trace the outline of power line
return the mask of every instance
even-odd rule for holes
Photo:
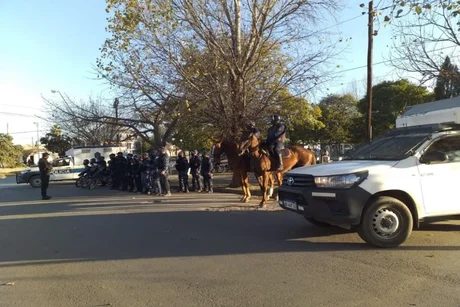
[[[31,133],[35,133],[38,131],[36,130],[32,131],[28,131],[14,132],[10,132],[7,134],[22,134]],[[49,130],[37,130],[40,132],[46,132]]]
[[[359,66],[344,70],[335,72],[331,72],[330,74],[339,74],[344,72],[353,71],[359,69],[365,68],[368,66],[366,65],[361,65],[363,66]],[[445,47],[437,49],[430,51],[433,52],[451,48],[455,48],[459,46],[453,46]],[[386,60],[384,61],[378,62],[373,64],[373,66],[388,63],[392,61],[393,60]],[[405,58],[406,57],[403,57],[399,58],[394,59],[396,60],[400,60]]]
[[[28,115],[16,113],[4,112],[0,112],[0,115],[18,116],[23,117],[31,117],[36,118],[39,116],[35,115]]]
[[[28,109],[43,110],[40,108],[26,106],[22,106],[7,104],[0,104],[0,106],[4,106],[18,108],[24,108]]]

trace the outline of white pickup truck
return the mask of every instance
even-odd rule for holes
[[[460,121],[460,112],[446,116],[446,111],[440,113],[444,101],[440,101],[441,105],[418,105],[419,112],[413,109],[398,119],[397,128],[367,144],[360,146],[351,152],[342,161],[293,169],[284,175],[283,184],[279,190],[279,205],[283,208],[302,215],[311,223],[323,226],[334,225],[346,228],[356,228],[361,238],[371,245],[382,247],[395,247],[405,242],[411,234],[412,229],[428,218],[446,217],[460,214],[460,199],[457,192],[460,175]],[[446,119],[452,123],[438,124]],[[460,97],[457,104],[460,108]],[[434,117],[433,112],[440,115]]]
[[[109,159],[109,155],[113,153],[115,154],[120,151],[124,151],[120,147],[106,146],[82,146],[80,147],[74,147],[66,152],[66,156],[56,159],[52,163],[53,169],[50,176],[50,182],[55,181],[75,180],[78,179],[78,175],[84,170],[83,161],[86,159],[94,158],[96,153],[100,153],[105,159],[107,162]],[[25,183],[30,185],[35,188],[39,188],[41,184],[40,174],[37,166],[32,168],[28,168],[20,172],[16,173],[16,180],[17,184]]]

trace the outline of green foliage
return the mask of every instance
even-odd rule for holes
[[[436,100],[456,97],[460,96],[460,71],[457,65],[452,64],[450,58],[447,56],[440,70],[439,75],[436,80],[436,86],[434,90]]]
[[[54,153],[58,153],[61,156],[65,155],[65,152],[71,148],[72,148],[73,140],[68,135],[63,135],[61,130],[58,125],[52,125],[50,132],[46,134],[47,135],[39,140],[41,144],[45,145],[46,149]]]
[[[315,138],[312,131],[324,128],[324,124],[320,120],[321,114],[321,110],[319,106],[310,104],[307,100],[301,97],[292,96],[288,91],[283,91],[279,94],[277,106],[280,111],[270,111],[271,114],[278,113],[283,118],[287,125],[287,137],[290,142],[294,144],[305,145],[313,142]]]
[[[389,130],[394,128],[396,119],[400,115],[405,111],[407,107],[418,104],[432,101],[433,95],[426,88],[415,85],[404,79],[396,81],[385,81],[373,86],[373,95],[372,134],[375,137]],[[365,97],[359,101],[358,106],[359,111],[366,119],[367,115],[367,98]]]
[[[408,15],[421,15],[427,12],[433,11],[437,11],[442,14],[449,18],[450,17],[454,18],[460,16],[460,2],[457,0],[427,0],[423,1],[417,0],[392,0],[393,4],[391,7],[390,16],[394,16],[394,18],[399,18],[404,17]],[[384,21],[389,21],[386,17]]]
[[[213,135],[214,129],[210,125],[206,124],[202,124],[198,123],[193,119],[194,115],[190,112],[184,116],[184,120],[180,121],[173,136],[174,141],[172,141],[173,144],[179,147],[183,150],[199,150],[197,151],[209,150],[213,144],[211,140],[212,137],[216,137]]]
[[[353,95],[347,94],[342,96],[338,95],[330,95],[322,99],[319,104],[319,108],[321,109],[321,115],[320,119],[324,125],[324,128],[316,131],[316,137],[321,144],[328,145],[344,143],[349,143],[353,141],[352,128],[355,128],[356,122],[360,117],[357,107],[357,100]]]
[[[22,156],[23,147],[19,145],[14,145],[12,136],[5,134],[0,134],[0,167],[9,168],[16,167],[20,165],[20,159]]]

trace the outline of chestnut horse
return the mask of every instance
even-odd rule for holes
[[[238,150],[239,144],[226,139],[222,139],[214,144],[213,157],[214,163],[219,163],[221,159],[221,155],[225,153],[228,159],[229,165],[231,166],[233,174],[240,180],[241,187],[243,192],[243,197],[241,198],[241,202],[249,202],[251,195],[249,184],[248,172],[251,172],[250,167],[250,158],[245,155],[239,155]],[[270,185],[270,192],[268,197],[271,197],[274,190],[274,185],[275,181],[273,175],[269,174],[267,185]]]
[[[261,142],[257,135],[253,133],[248,132],[242,135],[240,146],[239,146],[238,155],[243,156],[247,150],[251,153],[250,167],[254,169],[254,172],[259,182],[263,196],[259,207],[265,207],[265,203],[268,201],[267,192],[269,178],[274,171],[277,180],[278,186],[281,186],[284,173],[294,168],[316,164],[316,156],[311,150],[303,148],[302,146],[288,146],[283,149],[283,170],[276,170],[276,164],[266,151],[260,147]]]

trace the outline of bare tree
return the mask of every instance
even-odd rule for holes
[[[423,4],[419,3],[408,3],[403,7],[399,8],[393,12],[394,18],[393,24],[394,36],[394,41],[390,58],[392,66],[405,73],[416,73],[421,75],[420,82],[421,84],[432,81],[440,75],[442,65],[446,56],[450,54],[453,61],[458,60],[458,47],[460,47],[460,27],[459,29],[460,6],[459,1],[449,0],[443,1],[424,1]],[[402,1],[395,1],[400,7]],[[404,10],[406,7],[411,8]]]
[[[77,103],[73,101],[66,95],[58,92],[60,99],[56,100],[49,99],[42,97],[46,105],[48,111],[44,120],[52,124],[57,124],[68,136],[81,143],[87,145],[101,145],[105,143],[115,143],[119,134],[121,129],[121,125],[115,125],[109,120],[113,112],[107,104],[105,104],[101,98],[95,99],[89,98],[88,100]]]
[[[150,103],[152,111],[160,114],[173,124],[185,112],[192,111],[214,125],[216,129],[230,136],[237,135],[242,121],[249,117],[260,116],[267,107],[273,104],[277,92],[288,88],[301,95],[328,80],[327,65],[336,54],[335,44],[321,36],[325,34],[311,30],[324,13],[331,14],[338,6],[336,1],[316,0],[312,1],[270,0],[206,0],[202,1],[182,0],[146,0],[142,1],[108,0],[108,11],[114,14],[109,19],[108,31],[113,35],[104,44],[98,64],[100,75],[114,85],[122,89],[126,95],[146,98]],[[169,102],[163,97],[171,97]]]

